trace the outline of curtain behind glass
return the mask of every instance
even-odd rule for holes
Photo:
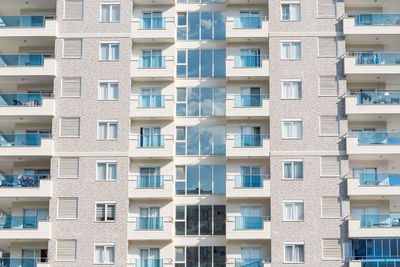
[[[101,44],[101,59],[103,60],[107,60],[109,57],[109,45],[107,44]]]
[[[95,253],[95,258],[97,263],[104,263],[103,259],[103,255],[104,247],[100,246],[96,246]]]
[[[114,247],[106,247],[106,262],[111,263],[115,262],[114,261]]]
[[[98,163],[97,168],[97,175],[99,180],[105,180],[106,178],[106,164],[104,163]]]
[[[102,15],[101,14],[102,18],[102,21],[105,22],[109,22],[110,20],[110,5],[105,5],[107,4],[103,5],[102,5],[101,9]]]
[[[290,4],[290,20],[296,20],[296,21],[300,20],[300,5],[298,4]]]
[[[112,16],[112,21],[120,21],[120,5],[113,5],[112,7],[111,18]]]
[[[289,246],[285,246],[285,262],[292,262],[293,260],[292,253],[293,255],[293,247],[288,245]]]

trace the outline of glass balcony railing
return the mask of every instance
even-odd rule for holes
[[[24,146],[40,146],[41,144],[41,135],[39,134],[35,134],[31,133],[33,134],[0,134],[0,147],[4,147],[17,146],[15,147]]]
[[[252,94],[254,95],[235,95],[234,98],[234,107],[261,107],[262,105],[262,99],[267,98],[267,96],[263,95],[256,95]]]
[[[43,99],[41,94],[0,94],[0,107],[3,106],[41,106],[42,104],[42,99]]]
[[[163,259],[136,259],[136,267],[163,267]]]
[[[163,229],[163,217],[137,217],[136,220],[136,229],[139,230],[159,230]]]
[[[355,56],[356,62],[356,64],[361,65],[391,65],[400,64],[400,53],[396,52],[353,52],[355,53],[350,53],[350,54]]]
[[[384,91],[380,92],[361,92],[357,93],[357,104],[400,104],[400,91]]]
[[[351,136],[357,136],[358,138],[358,144],[362,145],[369,144],[380,144],[385,145],[396,144],[400,144],[400,132],[354,132],[356,133],[351,133]]]
[[[138,142],[137,146],[139,147],[146,148],[157,148],[164,147],[164,136],[162,135],[139,135],[138,138]]]
[[[240,259],[235,259],[235,267],[263,267],[264,265],[264,259],[260,258],[238,258]]]
[[[261,28],[262,26],[262,17],[258,16],[256,17],[235,17],[234,20],[234,28],[245,29],[252,29]]]
[[[239,230],[254,229],[263,229],[263,217],[261,216],[236,216],[235,219],[235,229]]]
[[[155,68],[153,69],[161,68],[165,68],[165,56],[140,56],[139,59],[139,68]]]
[[[365,186],[400,186],[400,173],[361,173],[360,176],[360,185]]]
[[[142,175],[137,177],[137,188],[163,188],[164,186],[164,176],[162,175]]]
[[[395,25],[399,25],[400,27],[400,14],[355,14],[355,26],[369,25],[378,26]]]
[[[32,258],[7,258],[3,257],[5,258],[0,258],[0,266],[3,267],[36,267],[38,259]]]
[[[383,228],[400,227],[400,214],[386,214],[372,215],[368,215],[364,214],[366,215],[361,215],[360,226],[364,228]]]
[[[31,54],[29,55],[0,55],[0,67],[25,66],[43,66],[44,64],[44,55],[42,54]]]
[[[160,17],[146,18],[142,17],[144,18],[140,18],[139,27],[139,29],[149,30],[156,29],[166,29],[166,18]]]
[[[0,230],[3,229],[37,229],[38,227],[38,221],[37,217],[16,216],[0,216]]]
[[[234,67],[249,68],[257,68],[262,67],[262,59],[266,58],[264,56],[256,55],[244,55],[242,56],[235,56],[234,59]]]
[[[45,25],[45,16],[33,16],[25,15],[23,16],[0,16],[0,29],[3,27],[27,27],[25,28],[32,27],[44,27]]]
[[[138,98],[138,107],[143,108],[160,108],[165,107],[165,96],[163,95],[140,95]]]
[[[49,179],[51,175],[43,175],[45,174],[35,175],[24,174],[22,175],[14,175],[0,174],[0,188],[3,187],[15,188],[28,187],[39,187],[40,183],[40,179]]]
[[[262,188],[263,186],[263,176],[259,175],[237,175],[239,176],[235,176],[235,187],[238,188]]]
[[[265,135],[256,134],[252,135],[239,134],[235,135],[235,139],[234,143],[235,147],[261,147],[263,144],[263,138],[268,137]]]
[[[365,259],[361,260],[361,267],[393,267],[400,266],[400,259],[398,258],[390,258],[390,256],[386,257],[388,258],[374,259]],[[389,254],[391,252],[388,252],[388,256]]]

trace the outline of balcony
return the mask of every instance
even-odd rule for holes
[[[270,267],[271,265],[271,259],[261,258],[237,258],[235,259],[227,259],[227,266],[242,267],[248,267],[246,266],[253,267]]]
[[[346,102],[346,115],[357,115],[380,114],[384,115],[395,114],[400,114],[400,91],[381,91],[377,92],[361,92],[354,96],[346,96],[345,100]]]
[[[51,156],[53,153],[53,148],[54,144],[52,138],[44,137],[39,134],[0,134],[0,156],[22,156],[26,155],[35,156]]]
[[[0,174],[0,197],[45,197],[50,198],[52,195],[52,182],[48,174],[47,176],[41,175],[12,175]]]
[[[135,266],[138,267],[162,267],[164,266],[164,262],[163,259],[136,259],[135,262]]]
[[[253,239],[271,239],[271,230],[270,217],[254,216],[255,217],[245,216],[228,217],[226,227],[227,231],[226,232],[226,240],[239,240],[244,239],[242,240]]]
[[[35,15],[31,16],[27,15],[20,16],[0,16],[0,37],[56,37],[57,31],[57,25],[56,16],[52,15],[40,16]]]
[[[173,17],[155,17],[151,18],[132,18],[132,30],[131,34],[134,42],[139,43],[145,43],[154,42],[158,43],[169,42],[174,42],[175,38],[175,22]]]
[[[381,214],[377,215],[362,215],[360,219],[351,219],[348,221],[349,233],[349,238],[358,238],[381,237],[394,237],[400,235],[400,214]]]
[[[269,60],[268,56],[257,56],[248,55],[250,56],[244,55],[246,56],[227,56],[226,63],[226,76],[228,80],[267,80],[269,75]]]
[[[37,262],[41,259],[33,258],[1,258],[0,256],[0,266],[3,267],[21,267],[19,266],[26,267],[50,267],[50,264],[41,262]]]
[[[148,0],[133,0],[133,4],[136,5],[173,5],[175,4],[175,0],[153,0],[149,2]]]
[[[349,196],[386,196],[391,196],[400,195],[400,173],[361,173],[359,178],[347,178],[347,188]]]
[[[150,158],[169,159],[173,157],[174,153],[174,141],[172,135],[135,135],[131,137],[129,142],[130,146],[129,156],[135,158]]]
[[[234,176],[227,176],[226,183],[226,197],[229,198],[247,199],[252,198],[266,198],[270,197],[270,182],[269,175],[249,175],[245,176],[241,175]]]
[[[140,199],[147,199],[151,198],[162,199],[172,199],[174,194],[173,177],[164,175],[158,175],[156,176],[130,176],[128,184],[128,194],[129,198]]]
[[[173,221],[171,217],[138,217],[134,218],[130,218],[128,222],[128,240],[172,240],[173,232]]]
[[[226,153],[227,157],[248,158],[264,158],[269,157],[270,147],[269,135],[263,135],[257,134],[253,135],[233,134],[228,134],[226,142],[226,149],[227,149]]]
[[[391,35],[395,35],[400,34],[400,14],[355,14],[354,17],[348,17],[344,18],[343,23],[343,29],[345,35],[362,35],[360,34],[369,35],[380,35],[384,34]]]
[[[23,116],[55,116],[55,103],[54,99],[45,97],[41,94],[0,94],[0,116],[16,116],[14,115]]]
[[[3,239],[50,239],[51,235],[51,223],[48,221],[38,221],[36,217],[9,216],[0,217],[0,240]]]
[[[355,52],[353,53],[349,53],[345,58],[344,65],[345,63],[345,74],[400,74],[400,53],[394,52]]]
[[[377,258],[373,257],[369,259],[357,260],[355,260],[349,261],[349,267],[394,267],[399,265],[400,263],[400,259],[394,258],[390,258],[390,256],[387,257],[389,258],[383,257],[385,258]]]
[[[173,57],[158,56],[139,56],[141,57],[136,57],[132,59],[131,64],[131,75],[132,79],[139,81],[173,81],[175,76],[175,70],[176,66]]]
[[[227,18],[226,25],[226,38],[228,42],[268,42],[269,30],[269,26],[268,17],[264,16],[258,16],[256,17],[241,17]]]
[[[226,117],[229,119],[265,119],[269,117],[269,95],[227,95],[226,102]]]
[[[56,72],[56,61],[52,55],[36,54],[24,55],[20,54],[18,55],[0,55],[0,76],[55,76]]]
[[[153,119],[155,118],[160,119],[173,120],[174,116],[175,104],[174,99],[172,95],[135,95],[131,97],[131,117],[136,120],[140,120]]]
[[[225,0],[227,4],[232,4],[249,5],[254,5],[252,4],[256,5],[263,4],[268,4],[268,0],[253,0],[249,2],[248,0]]]

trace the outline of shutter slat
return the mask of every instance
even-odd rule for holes
[[[323,239],[323,259],[328,260],[341,260],[342,256],[342,251],[340,239]]]
[[[321,18],[335,18],[336,16],[336,0],[318,0],[318,17]]]
[[[323,156],[325,157],[321,157],[321,176],[339,176],[340,174],[339,162],[340,163],[338,156]]]
[[[59,198],[58,201],[58,219],[76,219],[77,217],[77,211],[78,199],[76,198]]]
[[[71,136],[75,137],[79,137],[80,131],[80,119],[78,118],[61,118],[61,136],[66,137]]]
[[[64,178],[75,178],[79,177],[79,158],[60,158],[60,169],[59,167],[60,172],[59,177]]]
[[[319,40],[319,56],[322,57],[335,57],[337,56],[336,39],[335,37],[320,37]]]
[[[83,0],[65,0],[65,5],[64,18],[67,19],[82,19],[83,17]]]
[[[81,58],[82,56],[82,39],[64,39],[63,56],[65,58]]]
[[[320,119],[320,132],[322,136],[338,136],[339,129],[338,124],[338,120],[336,116],[321,116]]]
[[[80,97],[81,95],[81,78],[79,77],[75,77],[73,78],[63,78],[62,81],[62,96],[65,97]]]
[[[325,218],[340,218],[341,216],[341,206],[340,199],[337,197],[322,197],[322,217]]]
[[[319,79],[319,83],[320,95],[323,96],[337,96],[338,94],[338,86],[336,76],[320,76]]]
[[[71,261],[76,260],[76,240],[57,240],[57,249],[56,247],[57,253],[57,260],[64,261]]]

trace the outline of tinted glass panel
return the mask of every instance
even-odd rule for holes
[[[213,25],[212,18],[212,13],[210,12],[202,12],[201,15],[201,39],[204,40],[211,40],[212,38],[212,29]]]
[[[198,267],[198,247],[187,247],[186,250],[186,267]]]
[[[201,77],[212,77],[212,62],[213,64],[212,57],[212,50],[201,50]]]
[[[214,15],[214,39],[217,40],[225,40],[226,36],[225,22],[225,13],[217,12],[215,12]]]
[[[225,77],[226,73],[226,64],[225,60],[226,56],[226,51],[224,50],[214,50],[214,77]]]
[[[199,194],[199,166],[188,166],[187,169],[187,194],[190,195],[195,195]]]
[[[188,39],[191,40],[199,40],[199,33],[200,17],[200,13],[190,12],[188,15]]]
[[[200,247],[200,267],[211,267],[212,265],[212,254],[213,252],[212,247]]]
[[[221,205],[217,206],[214,206],[214,235],[225,235],[226,231],[225,223],[226,219],[226,207]]]
[[[199,207],[197,206],[187,206],[187,235],[198,235],[199,233],[199,224],[198,226],[199,220]]]
[[[199,114],[199,101],[200,99],[199,90],[200,92],[199,88],[189,88],[188,91],[189,95],[188,96],[188,116],[198,116]]]
[[[201,165],[200,168],[200,194],[212,194],[212,166],[210,165]]]
[[[199,59],[199,50],[188,50],[188,77],[195,78],[195,77],[199,77],[199,68],[200,64]]]
[[[199,128],[197,127],[187,127],[187,154],[190,155],[198,155],[199,153]]]
[[[203,235],[211,235],[212,233],[212,206],[200,206],[200,234]]]
[[[211,155],[212,153],[212,127],[201,127],[200,130],[200,141],[201,155]]]
[[[214,194],[225,194],[226,192],[225,171],[226,173],[225,166],[226,165],[215,165],[213,166],[214,182]]]
[[[201,88],[201,116],[212,116],[213,112],[212,102],[213,98],[213,89],[211,88]]]
[[[225,105],[226,101],[225,88],[214,88],[214,116],[225,116],[225,112],[226,108]]]

